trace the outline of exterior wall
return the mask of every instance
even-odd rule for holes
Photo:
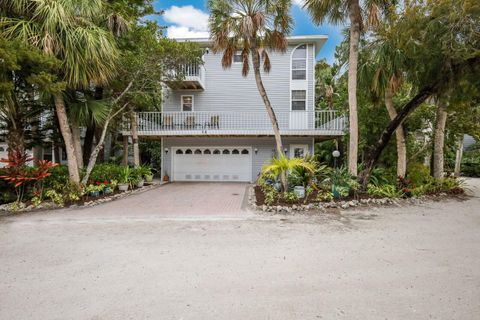
[[[242,63],[233,63],[231,68],[224,70],[221,65],[222,53],[216,54],[211,52],[204,55],[206,87],[204,91],[172,90],[167,90],[163,108],[164,111],[181,111],[181,95],[194,95],[194,111],[263,111],[265,108],[257,89],[252,68],[246,78],[241,75]],[[275,110],[280,111],[290,111],[291,54],[298,45],[290,45],[284,54],[273,52],[269,54],[271,62],[271,70],[269,74],[262,73],[262,78],[268,95]],[[307,94],[307,111],[314,111],[314,85],[315,49],[313,44],[307,44],[307,81],[308,85]]]
[[[274,155],[275,145],[274,138],[266,137],[245,138],[241,137],[224,138],[198,137],[192,138],[188,137],[177,137],[173,138],[164,138],[164,143],[162,153],[163,165],[163,169],[165,173],[172,177],[171,166],[172,156],[171,147],[202,146],[244,146],[252,148],[252,168],[252,182],[256,180],[257,176],[260,171],[262,166],[270,160]],[[313,139],[310,137],[292,137],[292,138],[283,138],[284,148],[290,152],[290,145],[295,144],[308,144],[309,152],[313,154]],[[254,152],[255,149],[259,149],[257,153]],[[168,154],[164,152],[168,148]]]

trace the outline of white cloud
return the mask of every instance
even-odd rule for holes
[[[209,32],[205,31],[196,31],[191,29],[191,28],[179,26],[169,26],[167,30],[167,37],[170,38],[209,38]]]
[[[167,36],[170,38],[196,38],[203,37],[201,38],[209,37],[208,28],[208,14],[190,5],[180,7],[173,6],[166,10],[163,17],[166,22],[172,24],[167,30]]]
[[[293,4],[297,5],[301,7],[303,7],[304,3],[305,5],[305,0],[293,0]]]

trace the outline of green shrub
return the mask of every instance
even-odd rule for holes
[[[270,205],[271,205],[277,201],[278,199],[279,192],[272,186],[267,185],[263,185],[262,188],[265,198],[265,204]]]
[[[407,177],[411,180],[413,184],[417,186],[425,184],[431,182],[433,178],[430,175],[430,169],[426,166],[420,163],[415,163],[411,165],[410,165],[407,170]]]
[[[61,191],[69,182],[69,178],[68,167],[64,165],[59,165],[57,166],[49,169],[48,172],[52,174],[50,176],[45,178],[44,183],[44,189],[47,190],[51,189],[49,190]]]
[[[62,207],[64,206],[64,200],[61,194],[57,192],[54,190],[47,190],[46,192],[46,196],[53,202],[59,206]]]
[[[397,198],[402,197],[403,193],[400,191],[398,191],[396,186],[394,185],[387,185],[377,186],[373,184],[369,184],[367,187],[367,191],[369,195],[373,196],[391,198]]]
[[[90,176],[90,183],[93,183],[97,181],[102,182],[106,180],[110,181],[111,180],[119,180],[121,169],[122,171],[122,166],[116,165],[118,164],[108,163],[102,163],[104,164],[99,164],[94,167]]]
[[[296,193],[292,192],[285,192],[282,196],[284,200],[288,203],[295,203],[299,201],[299,198]]]
[[[315,201],[322,202],[328,202],[332,201],[334,197],[332,192],[324,191],[325,190],[320,190],[317,195],[315,199]]]

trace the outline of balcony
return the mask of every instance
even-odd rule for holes
[[[273,135],[272,125],[266,111],[250,112],[195,112],[140,112],[136,114],[139,136],[187,136],[208,135],[212,136],[233,135]],[[276,112],[276,116],[279,124],[281,135],[336,136],[343,135],[346,122],[346,118],[340,115],[335,111],[325,111],[312,112],[306,111]],[[123,133],[123,135],[131,135],[128,123]]]
[[[198,90],[203,91],[205,88],[205,67],[202,65],[192,64],[182,66],[178,72],[183,75],[183,80],[174,80],[176,81],[170,80],[166,81],[166,83],[171,89],[176,90]]]

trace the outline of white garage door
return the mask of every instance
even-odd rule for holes
[[[252,171],[252,159],[251,148],[247,147],[178,147],[172,149],[173,159],[172,163],[173,181],[238,181],[247,182],[251,181]]]

